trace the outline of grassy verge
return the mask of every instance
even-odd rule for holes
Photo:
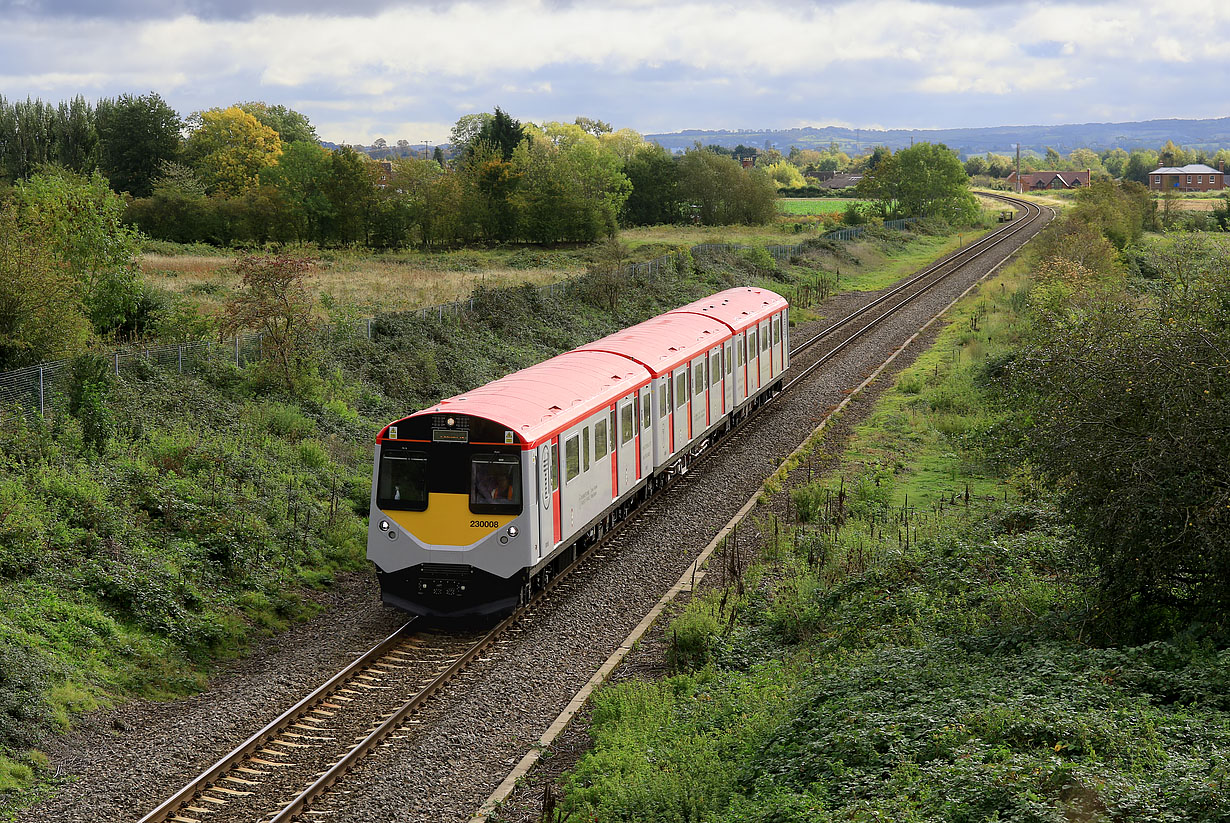
[[[666,630],[676,674],[661,682],[629,682],[600,691],[593,704],[593,747],[567,779],[565,805],[575,819],[600,821],[1073,820],[1221,820],[1230,815],[1230,659],[1194,634],[1134,648],[1090,646],[1085,632],[1087,594],[1072,562],[1073,538],[1042,497],[1021,498],[987,447],[1001,415],[981,378],[983,363],[1012,347],[1028,285],[1009,273],[964,301],[935,346],[902,374],[839,456],[840,469],[811,483],[796,477],[782,521],[763,524],[762,560],[726,590],[703,595],[685,606]]]

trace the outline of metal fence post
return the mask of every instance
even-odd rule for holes
[[[119,352],[116,352],[114,356],[115,372],[117,379],[120,375],[119,362],[120,356]]]
[[[369,317],[366,322],[367,332],[367,337],[370,341],[371,337],[372,321]]]
[[[235,351],[235,364],[238,369],[240,366],[240,348],[239,337],[237,334],[234,339]]]
[[[183,346],[181,343],[178,347],[178,371],[181,375],[183,372]]]
[[[40,415],[45,415],[44,383],[44,368],[41,364],[39,367],[39,385]]]

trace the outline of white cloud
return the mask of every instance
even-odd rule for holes
[[[526,2],[468,2],[325,14],[266,14],[246,19],[202,18],[186,15],[146,20],[16,18],[0,32],[0,93],[10,97],[36,94],[51,98],[155,89],[187,111],[246,99],[299,100],[322,134],[357,140],[369,128],[388,136],[413,124],[441,129],[430,139],[444,139],[450,118],[501,103],[527,119],[542,119],[572,105],[607,120],[621,110],[630,125],[669,122],[676,128],[758,122],[768,127],[818,121],[804,106],[824,114],[826,122],[915,126],[922,119],[954,125],[993,124],[968,118],[1039,119],[1050,111],[1135,112],[1151,105],[1131,83],[1133,75],[1151,80],[1155,104],[1196,106],[1203,96],[1194,78],[1225,79],[1230,56],[1230,2],[1199,0],[1165,8],[1149,1],[939,5],[921,0],[838,0],[817,4],[766,1],[662,4],[641,0],[601,4]],[[1015,112],[1046,97],[1058,102],[1032,117]]]

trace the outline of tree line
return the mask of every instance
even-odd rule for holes
[[[449,160],[438,150],[432,158],[391,155],[381,161],[351,147],[325,148],[306,116],[282,106],[247,101],[182,117],[153,92],[101,100],[92,106],[81,97],[55,105],[36,100],[9,102],[0,97],[0,179],[10,187],[53,167],[88,177],[96,172],[128,200],[124,219],[155,239],[228,245],[306,243],[388,248],[498,242],[587,242],[615,233],[619,226],[653,223],[764,223],[774,218],[774,183],[762,169],[747,169],[728,154],[697,148],[677,157],[633,131],[581,116],[573,122],[520,123],[502,110],[463,116],[452,130]]]
[[[1021,152],[1021,173],[1040,171],[1090,171],[1093,179],[1116,179],[1147,184],[1149,173],[1159,167],[1179,167],[1191,164],[1204,164],[1216,169],[1220,161],[1230,163],[1230,149],[1222,149],[1212,152],[1201,149],[1188,149],[1169,141],[1157,150],[1111,148],[1099,153],[1087,148],[1078,148],[1065,155],[1049,147],[1043,155],[1032,151]],[[1006,178],[1016,170],[1016,158],[1006,155],[989,153],[968,157],[964,165],[970,177],[981,176],[999,179]]]

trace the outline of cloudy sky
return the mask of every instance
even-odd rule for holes
[[[369,144],[375,137],[441,142],[459,115],[500,106],[522,120],[570,120],[582,114],[647,133],[696,128],[785,128],[810,125],[913,128],[1069,123],[1230,115],[1224,90],[1230,85],[1230,1],[1058,0],[1054,2],[951,0],[792,0],[704,3],[637,0],[510,2],[479,0],[472,2],[370,0],[351,9],[335,0],[102,0],[0,0],[0,96],[52,100],[157,91],[182,114],[251,99],[286,105],[307,114],[324,140]]]

